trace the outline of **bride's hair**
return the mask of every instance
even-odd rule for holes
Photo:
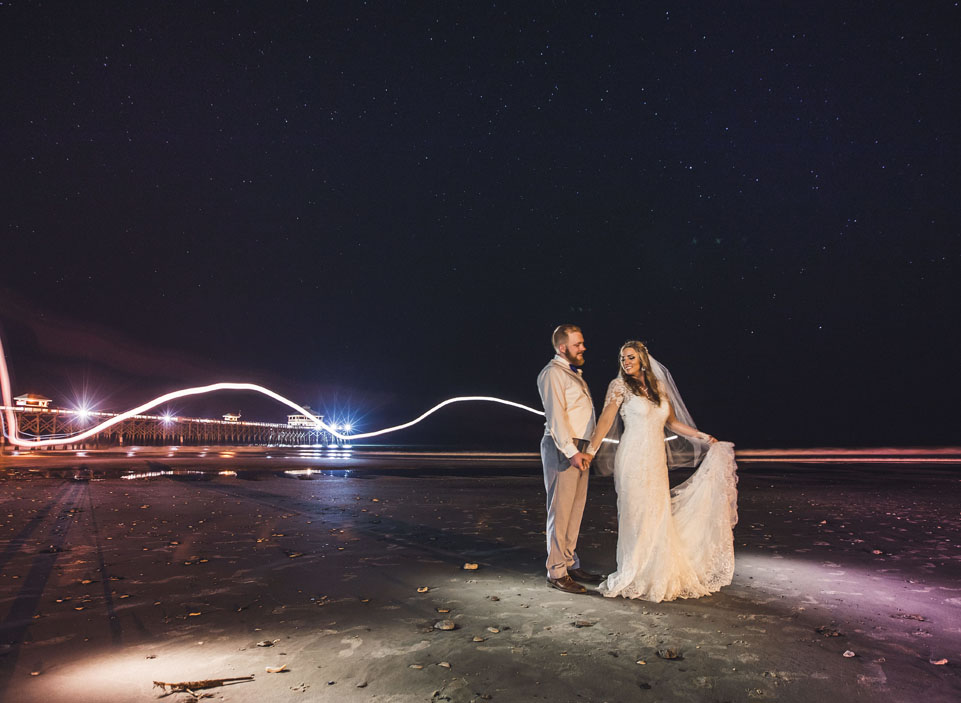
[[[647,349],[643,342],[632,340],[624,343],[619,351],[618,366],[620,376],[634,395],[645,396],[657,405],[661,405],[657,379],[654,374]],[[643,391],[638,380],[626,374],[620,361],[620,356],[623,351],[629,348],[635,350],[638,354],[647,386],[648,392]]]

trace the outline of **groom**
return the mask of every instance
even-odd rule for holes
[[[587,589],[573,579],[598,584],[604,577],[583,570],[575,549],[586,498],[591,456],[584,451],[595,426],[593,406],[587,385],[582,377],[580,368],[584,363],[585,343],[580,327],[567,324],[555,328],[552,341],[556,354],[538,375],[538,387],[546,415],[545,434],[541,443],[541,453],[547,497],[547,581],[550,586],[568,593],[586,593]]]

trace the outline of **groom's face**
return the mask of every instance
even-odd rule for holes
[[[571,332],[568,336],[567,343],[560,345],[558,349],[563,357],[571,364],[578,366],[584,365],[584,352],[586,349],[583,336],[581,332]]]

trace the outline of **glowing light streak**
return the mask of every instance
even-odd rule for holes
[[[408,428],[420,422],[442,408],[454,403],[465,402],[489,402],[501,404],[520,409],[540,416],[544,416],[543,412],[516,402],[489,396],[462,396],[448,399],[436,405],[413,420],[402,424],[370,432],[345,435],[338,433],[331,433],[339,439],[353,441],[386,434]]]
[[[341,441],[354,441],[398,431],[414,426],[439,410],[454,403],[465,402],[491,402],[505,405],[543,416],[543,412],[516,402],[489,396],[467,396],[451,398],[436,405],[411,421],[379,430],[355,434],[343,434],[291,400],[267,388],[256,384],[239,382],[223,382],[173,391],[110,418],[84,431],[72,435],[68,438],[59,438],[27,440],[20,436],[13,410],[11,387],[2,343],[0,339],[0,383],[6,421],[3,433],[11,443],[20,447],[48,447],[78,442],[91,437],[127,419],[141,414],[150,409],[179,398],[227,390],[251,391],[260,393],[290,407],[313,420],[316,428],[324,430]]]
[[[237,390],[258,392],[298,411],[313,421],[316,428],[324,430],[341,441],[355,441],[399,431],[414,426],[439,410],[451,404],[463,402],[487,402],[501,404],[523,410],[544,417],[544,412],[517,402],[489,396],[461,396],[442,401],[411,421],[390,427],[364,433],[350,434],[350,425],[329,425],[303,407],[272,390],[256,384],[241,382],[223,382],[183,389],[165,394],[132,409],[114,416],[84,431],[63,437],[28,440],[20,436],[13,410],[10,383],[2,343],[0,339],[0,379],[6,424],[4,434],[12,444],[22,447],[46,447],[78,442],[92,437],[108,428],[157,406],[179,398],[225,390]],[[175,419],[171,414],[166,413],[158,418],[167,423]],[[339,429],[343,429],[349,434],[342,434]],[[605,443],[617,440],[604,439]]]

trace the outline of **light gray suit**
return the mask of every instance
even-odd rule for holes
[[[570,458],[585,447],[594,427],[595,419],[588,386],[579,373],[574,371],[563,357],[557,356],[538,374],[538,388],[546,414],[545,433],[541,443],[541,454],[547,499],[547,568],[549,577],[555,579],[563,577],[569,569],[580,568],[576,545],[586,500],[589,472],[580,470],[570,464]]]

